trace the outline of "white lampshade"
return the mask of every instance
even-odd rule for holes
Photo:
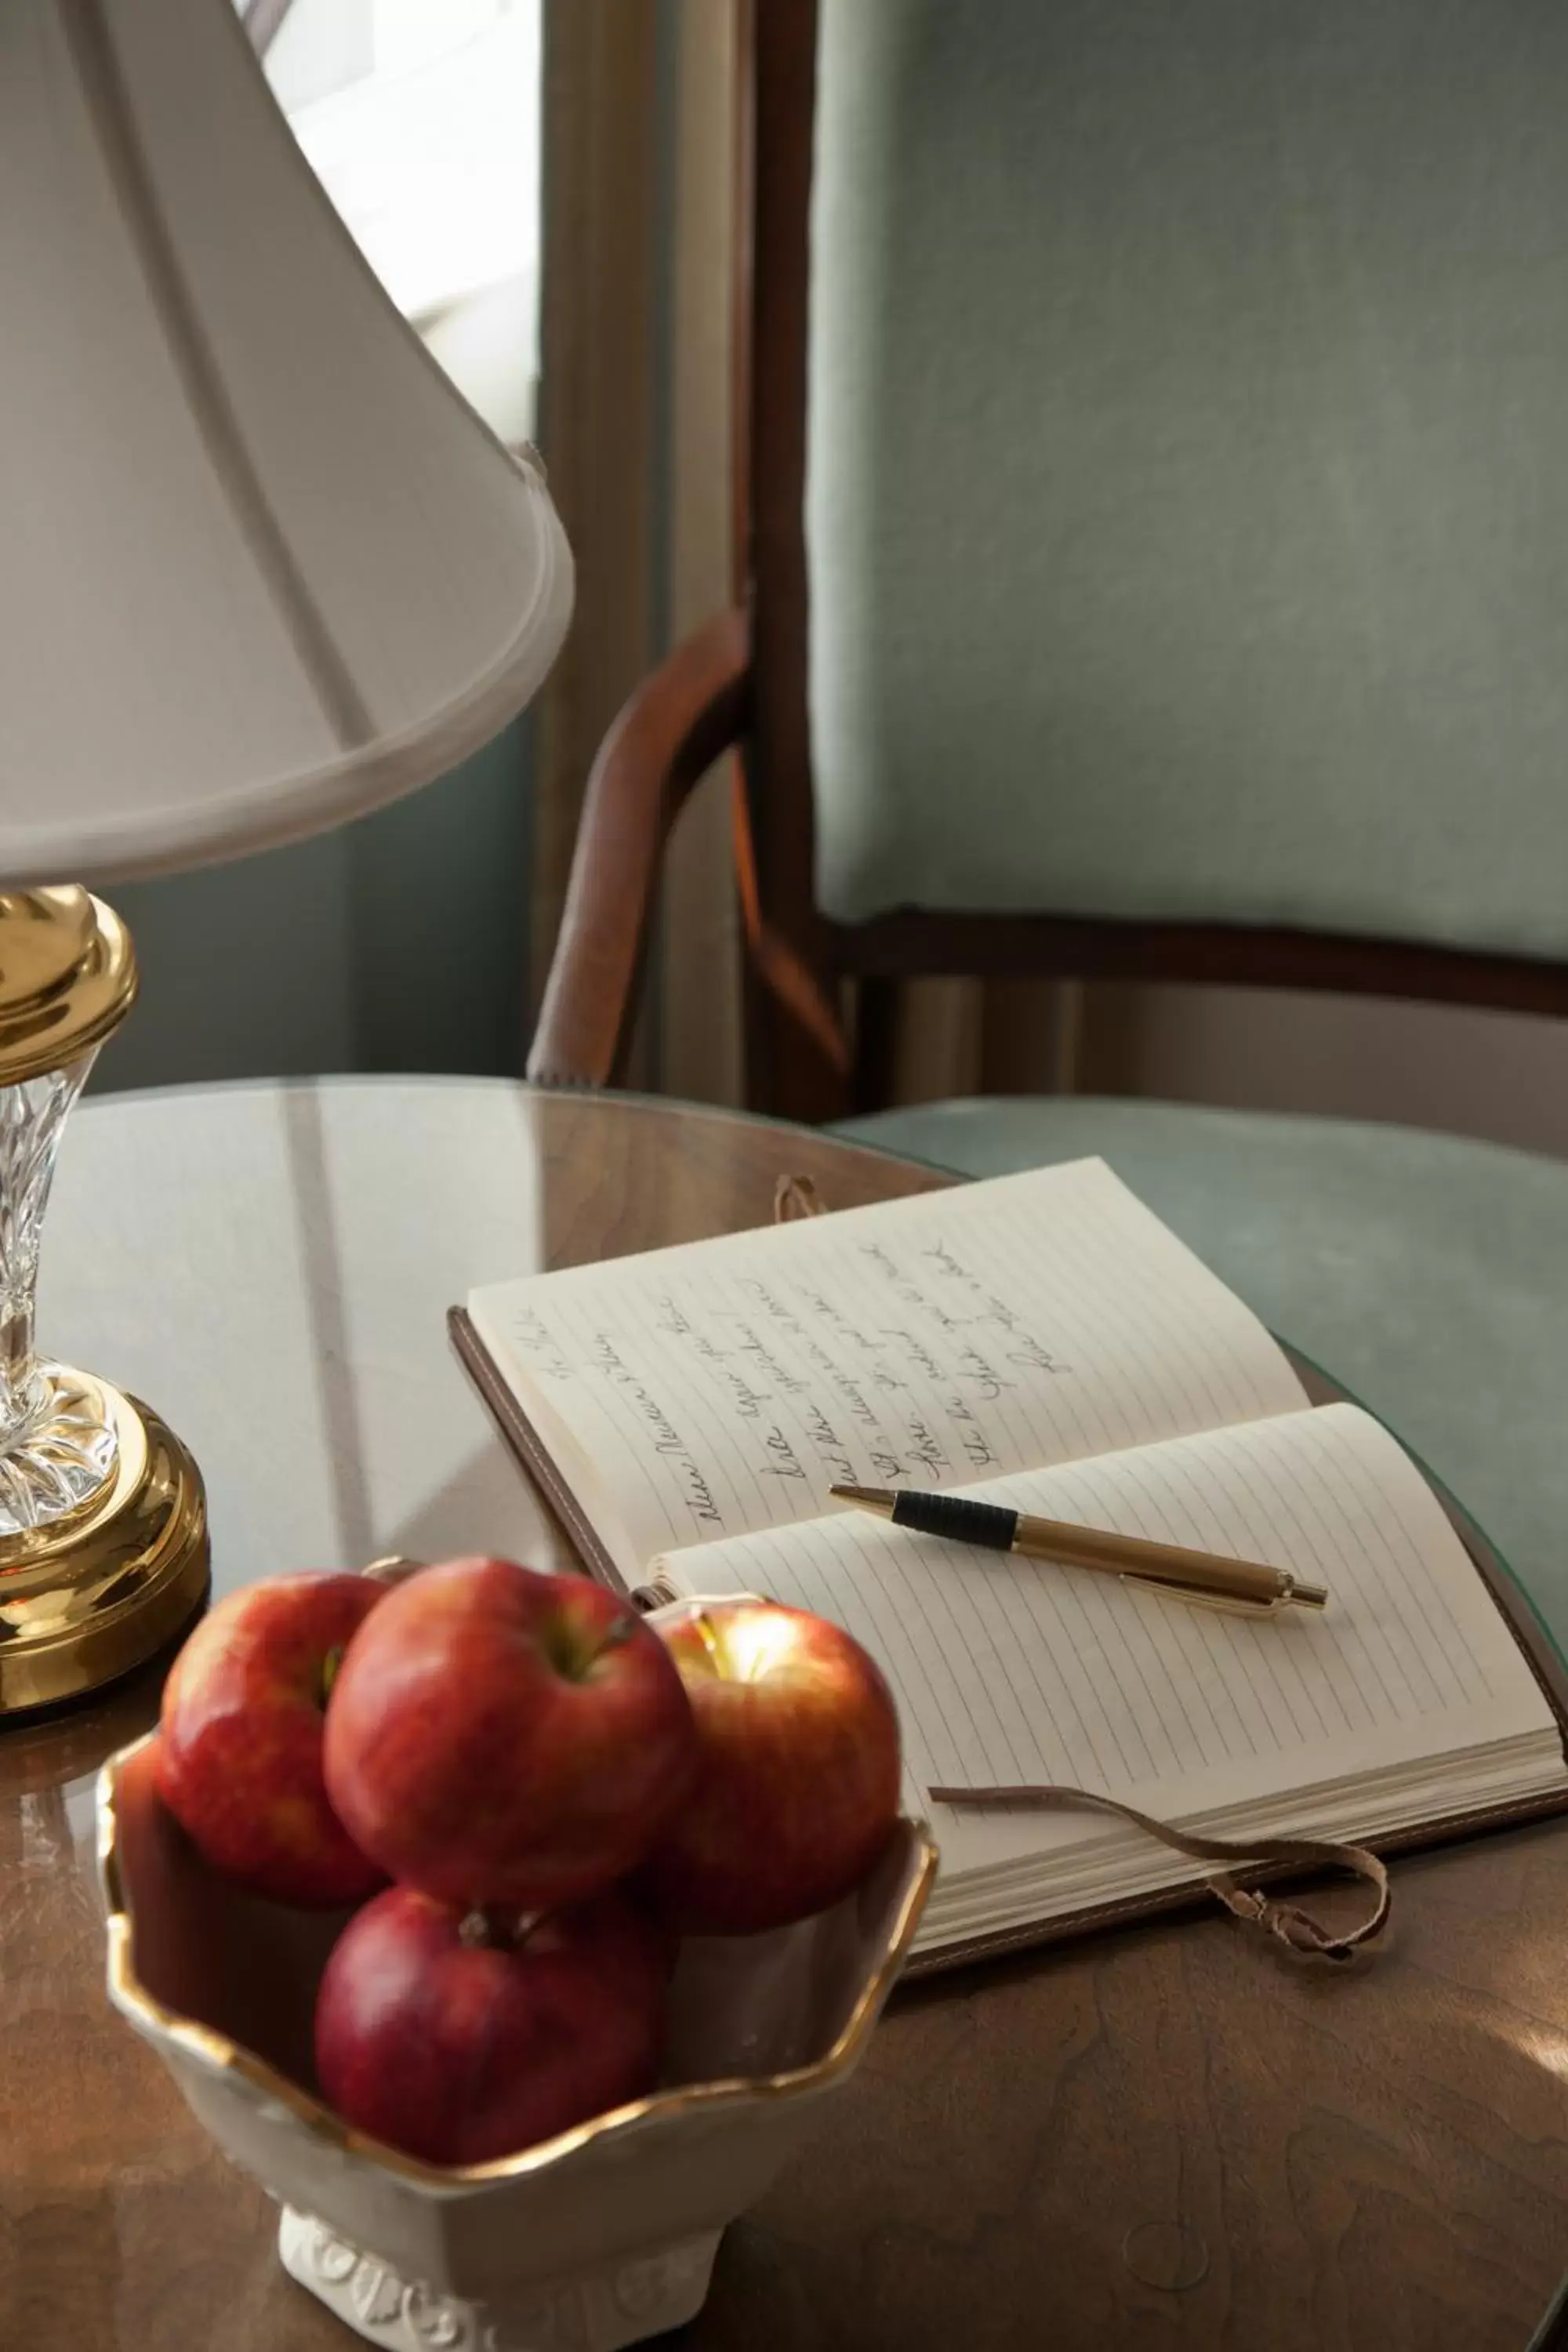
[[[238,855],[334,824],[432,779],[494,734],[542,683],[571,613],[571,558],[539,472],[508,455],[460,399],[383,294],[301,158],[227,0],[0,0],[0,882],[107,881]]]

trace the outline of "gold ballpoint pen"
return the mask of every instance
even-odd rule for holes
[[[1130,1536],[1050,1520],[998,1506],[925,1490],[889,1490],[836,1484],[830,1490],[835,1497],[881,1516],[910,1530],[1099,1572],[1110,1572],[1182,1601],[1253,1615],[1272,1615],[1289,1604],[1321,1612],[1328,1602],[1327,1591],[1283,1570],[1255,1562]]]

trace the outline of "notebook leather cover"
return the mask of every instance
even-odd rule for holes
[[[465,1308],[448,1310],[448,1330],[455,1350],[509,1444],[589,1573],[619,1591],[627,1589],[574,1495],[482,1343]],[[916,1977],[1163,1914],[1203,1907],[1211,1900],[1200,1879],[956,1941],[912,1956],[904,1974]],[[1419,1465],[1461,1539],[1551,1706],[1568,1761],[1568,1674],[1530,1604],[1492,1546],[1438,1481]],[[1567,1782],[1563,1789],[1436,1817],[1376,1840],[1377,1852],[1384,1858],[1568,1811]],[[1279,1341],[1313,1403],[1360,1402],[1283,1340]],[[1247,1875],[1259,1885],[1290,1876],[1288,1869],[1260,1867]]]

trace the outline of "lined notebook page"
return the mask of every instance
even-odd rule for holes
[[[468,1302],[479,1335],[629,1582],[656,1553],[811,1517],[827,1507],[833,1481],[951,1486],[1020,1468],[1046,1466],[1293,1410],[1304,1393],[1280,1350],[1254,1316],[1097,1160],[479,1289]]]
[[[1207,1812],[1552,1725],[1549,1708],[1501,1616],[1431,1491],[1390,1435],[1354,1406],[1336,1405],[973,1487],[973,1495],[1071,1522],[1153,1537],[1292,1570],[1331,1590],[1329,1610],[1253,1622],[1142,1595],[1114,1579],[915,1536],[858,1511],[687,1553],[664,1568],[680,1591],[708,1596],[751,1589],[838,1621],[877,1656],[898,1695],[912,1797],[923,1806],[928,1787],[1061,1782],[1121,1798],[1160,1815]],[[1082,1832],[1058,1817],[948,1815],[940,1832],[949,1865],[996,1860]]]

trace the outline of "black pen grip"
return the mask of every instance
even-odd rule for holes
[[[1016,1531],[1017,1513],[1005,1507],[928,1491],[900,1489],[892,1512],[893,1523],[908,1529],[954,1541],[1004,1550],[1011,1549]]]

